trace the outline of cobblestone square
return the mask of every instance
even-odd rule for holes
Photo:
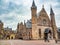
[[[54,40],[50,40],[50,42],[44,42],[44,40],[0,40],[0,45],[60,45],[60,42],[56,43],[55,42]]]

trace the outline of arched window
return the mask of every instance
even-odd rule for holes
[[[41,29],[39,29],[39,36],[41,39]]]

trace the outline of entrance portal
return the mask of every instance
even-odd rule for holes
[[[57,32],[58,35],[58,39],[60,39],[60,29],[58,29]]]
[[[51,39],[51,35],[52,33],[50,29],[48,27],[46,30],[45,28],[44,34],[44,38],[47,39]]]
[[[10,38],[13,39],[13,37]]]
[[[7,34],[6,39],[10,39],[10,35],[8,35]]]

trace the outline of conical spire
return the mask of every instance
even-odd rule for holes
[[[52,10],[52,5],[50,8],[50,15],[54,15],[53,8]]]
[[[19,23],[22,25],[23,25],[23,22]]]
[[[24,23],[25,25],[25,21],[24,19]]]
[[[24,25],[26,26],[25,19],[24,21]]]
[[[42,8],[44,8],[44,5],[42,5]]]
[[[0,22],[1,23],[2,23],[1,19]]]
[[[32,6],[35,6],[35,4],[34,0],[33,1]]]
[[[17,28],[19,28],[19,24],[18,22]]]
[[[36,6],[34,0],[33,0],[32,7],[32,8],[36,8]]]

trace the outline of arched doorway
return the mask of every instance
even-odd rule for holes
[[[10,37],[10,39],[15,39],[15,34],[11,34]]]
[[[10,38],[13,39],[13,37]]]
[[[8,35],[7,34],[6,39],[10,39],[10,35]]]
[[[17,38],[23,40],[22,34],[20,34],[22,33],[18,34]]]
[[[58,29],[57,32],[58,35],[58,39],[60,39],[60,29]]]
[[[51,39],[52,33],[50,29],[48,28],[46,28],[44,32],[44,38],[49,39]]]
[[[29,40],[31,40],[31,35],[29,31]]]
[[[17,38],[23,40],[23,38],[21,37]]]
[[[39,36],[41,39],[41,29],[39,29]]]

